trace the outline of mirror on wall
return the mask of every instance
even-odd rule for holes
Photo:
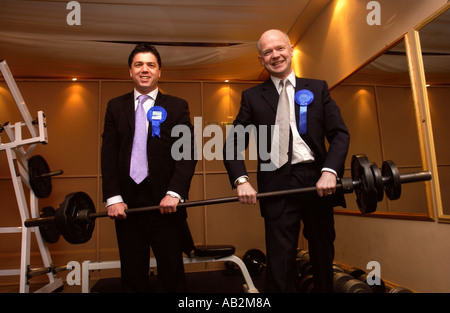
[[[448,136],[450,133],[450,123],[447,122],[450,115],[449,101],[450,97],[450,10],[448,9],[419,29],[419,35],[422,53],[426,83],[427,83],[427,93],[431,117],[438,172],[439,185],[441,190],[442,210],[440,207],[439,220],[450,222],[450,194],[446,191],[450,183],[450,150],[448,146]]]
[[[400,38],[374,59],[348,77],[332,89],[331,95],[338,104],[351,134],[351,142],[346,167],[346,176],[351,176],[350,169],[351,155],[365,153],[370,161],[375,163],[381,168],[383,161],[392,160],[398,168],[400,173],[406,173],[423,171],[415,111],[404,38]],[[402,184],[402,195],[399,200],[392,201],[385,198],[377,206],[376,216],[380,215],[420,219],[430,219],[425,183]],[[355,194],[347,195],[347,209],[336,211],[341,213],[358,211]]]

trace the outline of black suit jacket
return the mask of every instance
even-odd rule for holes
[[[151,137],[151,124],[149,128],[147,150],[151,188],[152,198],[159,202],[169,190],[178,193],[182,198],[187,199],[191,181],[195,170],[196,162],[193,156],[194,147],[193,143],[194,139],[193,127],[191,123],[188,104],[185,100],[158,92],[154,105],[163,107],[167,112],[167,118],[160,126],[161,137]],[[133,182],[129,175],[130,163],[135,124],[135,117],[134,94],[132,92],[110,100],[106,109],[101,156],[102,177],[103,185],[103,200],[105,201],[112,196],[121,195],[126,203],[130,200]],[[190,129],[191,141],[191,159],[175,161],[171,154],[172,144],[180,138],[171,136],[172,129],[177,125],[184,125]]]
[[[325,81],[312,79],[297,78],[295,92],[304,89],[311,91],[314,95],[314,99],[307,109],[307,133],[301,137],[314,153],[315,161],[318,171],[325,167],[335,170],[340,178],[342,177],[349,145],[350,136],[341,115],[338,107],[330,95],[328,87]],[[263,83],[244,91],[242,95],[240,110],[233,124],[245,126],[249,125],[270,127],[275,124],[276,113],[279,95],[271,79]],[[291,169],[291,162],[292,154],[289,152],[289,162],[279,169],[268,171],[261,170],[261,165],[271,161],[261,159],[259,132],[256,137],[258,145],[258,169],[257,173],[258,193],[288,189],[288,179]],[[228,144],[234,137],[228,136],[224,149],[224,163],[229,175],[230,181],[234,189],[234,181],[239,177],[247,174],[244,161],[236,159],[239,152],[236,143]],[[274,199],[260,199],[261,215],[268,218],[278,216],[284,206],[285,198]],[[343,195],[335,197],[333,205],[340,205],[345,207],[345,200]],[[235,156],[231,160],[226,158],[227,152],[232,147]],[[271,135],[266,138],[266,147],[270,152],[271,142]],[[295,109],[298,129],[299,111],[299,106],[295,104]],[[292,151],[292,132],[289,151]],[[326,149],[325,138],[330,145]]]

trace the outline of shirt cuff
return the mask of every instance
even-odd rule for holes
[[[123,202],[123,198],[119,195],[118,196],[114,196],[110,198],[107,199],[106,203],[106,207],[110,206],[111,205],[118,203]]]
[[[178,193],[171,191],[167,191],[167,193],[166,194],[179,199],[181,201],[179,202],[184,202],[184,198],[183,200],[182,198]]]
[[[236,186],[237,181],[241,178],[245,178],[249,179],[250,178],[246,175],[243,175],[239,177],[234,181],[234,186]]]
[[[338,177],[337,172],[334,170],[330,168],[326,168],[326,167],[322,169],[322,172],[326,171],[329,172],[333,173],[336,177]]]

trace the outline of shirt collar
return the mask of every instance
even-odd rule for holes
[[[149,96],[153,99],[155,100],[159,91],[159,88],[158,87],[154,89],[154,90],[147,94]],[[134,98],[135,100],[141,95],[143,94],[139,93],[135,88],[134,90]]]
[[[287,77],[287,78],[291,84],[295,89],[296,85],[296,79],[294,71],[292,70],[290,74]],[[278,77],[271,76],[272,81],[277,89],[278,91],[280,83],[281,79],[277,78]]]

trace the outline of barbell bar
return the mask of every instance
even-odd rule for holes
[[[56,274],[57,273],[70,269],[66,264],[65,266],[54,267],[56,266],[45,267],[33,269],[28,268],[27,271],[26,275],[28,279],[30,279],[37,276],[50,273]]]
[[[336,190],[345,194],[355,192],[359,210],[364,214],[375,212],[378,203],[383,198],[379,193],[384,191],[389,199],[394,200],[399,198],[401,193],[401,184],[425,181],[431,180],[431,172],[419,172],[400,174],[393,161],[384,161],[381,172],[376,163],[370,163],[365,154],[352,155],[351,166],[351,177],[340,178],[337,183]],[[67,242],[74,244],[86,243],[91,237],[95,226],[95,219],[109,216],[106,212],[96,212],[92,199],[85,192],[75,192],[67,195],[56,211],[54,217],[44,217],[29,219],[24,222],[24,227],[36,227],[55,226]],[[317,191],[316,187],[299,188],[261,193],[256,194],[257,199],[295,195],[314,195]],[[178,208],[190,207],[219,204],[239,201],[238,196],[227,197],[185,202],[178,204]],[[126,214],[131,214],[159,210],[159,205],[125,210]]]

